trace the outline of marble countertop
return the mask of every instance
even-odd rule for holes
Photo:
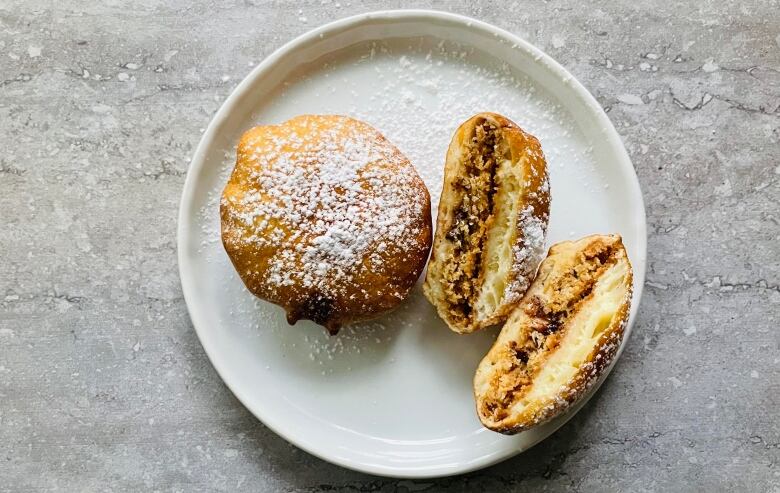
[[[0,491],[533,491],[779,491],[780,479],[780,206],[780,4],[776,1],[714,2],[635,2],[307,1],[292,3],[261,0],[202,2],[139,0],[86,4],[78,1],[5,0],[0,6],[0,484]],[[647,282],[634,331],[615,370],[591,403],[561,430],[528,453],[476,473],[449,479],[416,481],[376,478],[336,467],[294,448],[258,422],[229,392],[210,365],[191,326],[178,281],[175,234],[178,202],[189,160],[205,126],[234,86],[264,57],[291,38],[325,22],[364,11],[403,7],[427,7],[471,15],[522,36],[556,58],[596,96],[622,136],[643,187],[649,229]]]

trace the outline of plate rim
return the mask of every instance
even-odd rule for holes
[[[557,61],[529,42],[514,34],[490,23],[459,14],[431,9],[399,9],[373,11],[345,17],[322,25],[306,32],[285,43],[262,60],[231,92],[212,117],[196,148],[186,174],[177,217],[177,261],[183,296],[189,317],[200,343],[210,362],[224,384],[250,413],[265,426],[289,443],[324,461],[359,472],[388,477],[424,479],[463,474],[485,468],[515,456],[531,448],[556,432],[578,412],[598,390],[622,354],[632,330],[641,300],[647,265],[647,235],[646,210],[638,176],[620,136],[606,113],[591,93]],[[548,434],[524,448],[500,454],[491,453],[458,465],[432,466],[423,469],[402,468],[350,460],[339,456],[328,455],[304,439],[292,438],[276,423],[269,423],[261,411],[250,407],[243,393],[224,378],[225,372],[212,353],[213,349],[204,343],[206,324],[198,318],[194,302],[192,268],[185,253],[192,232],[188,225],[188,219],[195,197],[195,177],[205,165],[205,157],[223,123],[236,110],[237,104],[267,70],[290,53],[314,42],[372,20],[383,20],[387,22],[415,20],[459,24],[461,28],[486,31],[513,44],[515,49],[521,49],[533,55],[536,62],[544,65],[562,80],[566,80],[572,91],[595,115],[604,130],[603,137],[618,158],[619,166],[629,169],[633,174],[631,195],[637,199],[637,214],[634,220],[641,243],[635,246],[637,260],[632,263],[643,266],[640,270],[634,269],[634,301],[621,345],[611,365],[588,393]]]

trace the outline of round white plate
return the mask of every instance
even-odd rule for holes
[[[599,232],[622,234],[635,270],[634,315],[644,282],[646,247],[645,213],[637,178],[617,132],[593,97],[555,61],[514,35],[473,19],[432,11],[391,11],[355,16],[318,28],[285,45],[256,67],[224,103],[205,132],[188,172],[180,209],[178,239],[179,266],[184,295],[195,329],[215,369],[241,402],[271,429],[295,445],[325,460],[364,472],[397,477],[432,477],[466,472],[490,465],[531,447],[562,425],[576,410],[548,424],[510,438],[481,428],[475,412],[471,384],[474,370],[496,336],[496,330],[465,336],[449,332],[422,295],[418,285],[403,306],[377,321],[346,329],[334,338],[309,321],[287,326],[282,309],[253,298],[245,289],[220,245],[218,200],[235,158],[235,145],[241,133],[256,124],[277,123],[303,113],[335,113],[355,116],[377,127],[413,161],[437,202],[445,152],[454,129],[477,111],[501,112],[540,139],[551,171],[552,203],[549,243]]]

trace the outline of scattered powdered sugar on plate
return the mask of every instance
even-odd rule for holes
[[[207,256],[208,261],[215,261],[215,252],[219,253],[220,257],[224,256],[224,251],[221,242],[221,227],[219,213],[219,205],[224,185],[228,178],[235,164],[235,149],[224,152],[224,158],[219,167],[217,177],[218,187],[210,189],[207,193],[205,203],[199,210],[198,214],[201,227],[201,240],[198,248],[198,252]]]
[[[354,117],[375,127],[409,158],[431,193],[434,225],[442,182],[444,159],[451,137],[458,126],[476,113],[487,111],[503,114],[540,140],[548,165],[553,189],[549,238],[566,237],[571,227],[555,234],[556,218],[567,212],[556,209],[556,195],[576,193],[600,175],[594,165],[591,147],[554,97],[515,69],[488,54],[453,43],[431,38],[420,38],[414,41],[365,42],[330,54],[301,67],[281,82],[276,91],[268,94],[241,132],[255,125],[277,124],[301,114],[338,114]],[[405,304],[414,306],[410,311],[402,307],[375,321],[344,328],[338,336],[330,337],[320,328],[308,322],[300,322],[293,328],[287,326],[282,309],[256,299],[247,292],[234,272],[220,242],[219,199],[235,160],[235,150],[227,149],[225,162],[201,211],[202,239],[200,251],[211,262],[218,261],[220,273],[228,268],[231,272],[223,287],[232,294],[231,322],[225,325],[245,327],[241,337],[254,338],[272,332],[283,352],[295,364],[328,373],[334,362],[346,357],[370,360],[391,346],[402,328],[420,324],[420,313],[432,313],[417,286]],[[556,175],[569,174],[569,179],[556,184]]]
[[[337,336],[332,336],[320,327],[308,321],[300,321],[293,328],[287,324],[282,310],[245,292],[243,296],[237,296],[229,314],[241,320],[244,328],[241,335],[248,344],[263,343],[267,335],[272,334],[276,346],[273,350],[288,354],[289,359],[301,366],[306,367],[314,374],[328,375],[334,373],[334,362],[338,363],[340,358],[349,357],[357,367],[374,358],[377,351],[381,351],[391,344],[398,326],[404,326],[404,321],[398,320],[394,312],[380,319],[347,326],[341,329]],[[241,284],[240,279],[236,276],[231,282]],[[340,368],[344,371],[351,371],[351,368]],[[273,366],[266,369],[273,370]]]
[[[507,116],[522,128],[540,139],[549,164],[575,173],[581,163],[570,147],[569,138],[576,132],[572,122],[560,119],[561,107],[550,95],[540,94],[535,83],[506,64],[484,53],[452,43],[421,37],[417,43],[385,42],[371,42],[352,47],[312,63],[300,76],[291,78],[282,86],[279,96],[270,98],[268,106],[261,108],[256,117],[258,121],[289,118],[284,111],[290,101],[297,107],[311,107],[311,113],[338,113],[358,118],[374,126],[409,157],[429,189],[435,211],[441,191],[444,159],[449,142],[456,128],[476,113],[490,111]],[[322,77],[332,81],[325,92],[319,87]],[[360,100],[360,104],[344,104],[345,100]]]

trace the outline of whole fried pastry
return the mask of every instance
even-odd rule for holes
[[[540,267],[538,276],[502,329],[495,343],[479,365],[474,378],[474,390],[479,418],[485,427],[502,433],[511,434],[526,430],[557,416],[579,400],[609,366],[619,347],[629,315],[632,291],[632,268],[619,235],[593,235],[574,242],[568,241],[554,245]]]
[[[425,294],[451,329],[460,333],[468,333],[503,321],[527,289],[544,254],[544,246],[549,214],[549,183],[546,163],[538,140],[501,115],[481,112],[458,127],[448,149],[432,254],[424,285]]]
[[[423,269],[431,244],[430,196],[427,189],[408,159],[376,130],[367,124],[349,117],[330,115],[303,115],[278,125],[259,126],[245,132],[238,145],[236,165],[223,192],[220,209],[223,244],[241,279],[254,295],[283,307],[291,324],[300,319],[309,319],[336,333],[342,325],[374,317],[396,306],[407,296]]]

